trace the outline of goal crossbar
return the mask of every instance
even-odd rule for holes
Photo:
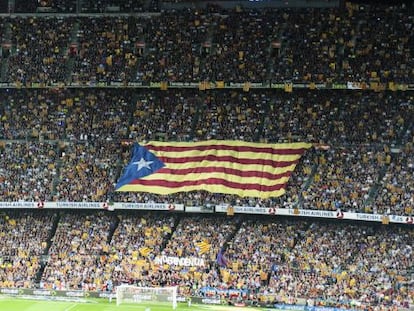
[[[142,287],[130,285],[121,285],[116,288],[116,301],[117,305],[124,304],[134,304],[153,305],[158,303],[165,305],[171,305],[172,309],[176,309],[177,305],[177,287]]]

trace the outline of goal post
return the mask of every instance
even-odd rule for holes
[[[177,306],[177,287],[142,287],[130,285],[121,285],[116,288],[116,305],[125,304],[157,305],[156,304],[170,305],[175,310]]]

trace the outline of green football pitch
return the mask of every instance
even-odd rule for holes
[[[134,305],[130,304],[121,305],[117,306],[115,300],[111,302],[102,299],[96,300],[92,300],[88,302],[78,302],[43,300],[29,300],[4,297],[0,297],[0,310],[3,311],[79,311],[157,311],[173,311],[172,305],[162,305],[153,303],[144,305],[138,304]],[[246,308],[240,308],[227,306],[207,305],[195,305],[189,306],[185,303],[179,303],[175,310],[178,311],[233,311],[246,310]],[[258,308],[247,308],[250,310],[261,310]]]

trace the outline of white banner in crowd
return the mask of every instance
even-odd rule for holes
[[[176,204],[154,203],[124,203],[120,202],[122,203],[113,203],[112,207],[116,210],[116,209],[127,210],[150,210],[169,211],[184,211],[184,205],[182,204]]]
[[[51,208],[66,209],[103,209],[112,211],[115,210],[147,210],[170,211],[184,211],[184,205],[182,204],[151,203],[127,203],[119,202],[115,203],[101,202],[46,202],[41,201],[37,202],[18,201],[16,202],[0,202],[0,209],[13,208],[36,208],[40,209],[44,208],[47,209]]]
[[[414,224],[414,217],[410,216],[387,215],[363,213],[347,212],[336,211],[314,210],[291,208],[269,208],[257,207],[235,206],[231,206],[235,214],[256,214],[269,215],[284,216],[307,217],[325,218],[343,220],[348,220],[367,221],[389,223]],[[215,211],[218,213],[228,213],[229,205],[216,205]]]
[[[0,209],[9,209],[13,208],[22,209],[30,208],[37,209],[96,209],[113,211],[116,210],[138,210],[182,212],[194,213],[198,212],[209,213],[228,213],[230,205],[217,205],[213,208],[199,207],[194,206],[186,207],[182,204],[154,203],[131,203],[117,202],[113,203],[101,202],[45,202],[41,201],[37,202],[18,201],[16,202],[0,202]],[[387,215],[334,211],[314,210],[291,208],[270,208],[242,206],[232,206],[232,211],[236,214],[251,214],[264,215],[287,216],[324,218],[342,220],[369,221],[374,222],[407,224],[414,225],[414,216]]]
[[[158,256],[154,259],[154,263],[158,265],[163,265],[165,264],[179,266],[184,266],[189,267],[187,266],[196,267],[201,267],[205,266],[205,262],[203,258],[193,257],[186,257],[166,256]]]

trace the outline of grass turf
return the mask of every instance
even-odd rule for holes
[[[3,297],[0,300],[0,310],[3,311],[79,311],[157,311],[172,311],[172,305],[165,305],[153,303],[145,304],[122,304],[117,307],[115,298],[110,304],[108,300],[100,299],[86,303],[82,302],[77,302],[42,300],[28,300],[15,298]],[[190,307],[185,303],[179,303],[175,311],[205,311],[212,310],[221,311],[236,311],[241,310],[245,311],[246,308],[241,308],[224,306],[210,305],[193,305]],[[249,310],[260,310],[257,308],[249,308]]]

